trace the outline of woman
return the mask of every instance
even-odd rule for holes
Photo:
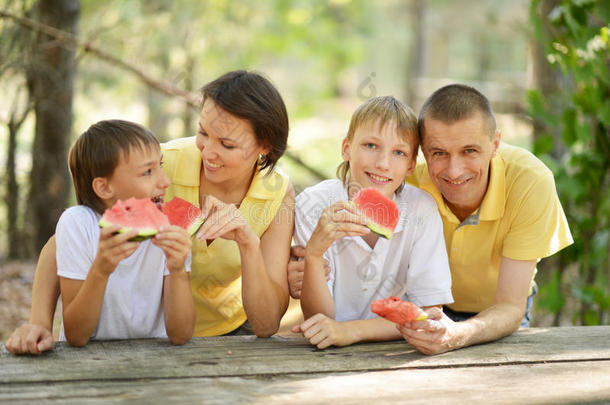
[[[288,132],[288,117],[282,98],[272,84],[259,74],[245,71],[228,72],[202,88],[203,101],[197,137],[177,139],[164,145],[164,168],[172,183],[164,197],[167,202],[175,195],[200,206],[208,218],[195,237],[191,270],[192,290],[197,312],[194,336],[208,336],[253,331],[258,337],[266,337],[275,333],[288,304],[288,289],[286,271],[293,228],[294,206],[294,191],[286,176],[276,170],[275,165],[286,149]],[[53,347],[51,334],[53,315],[58,294],[54,242],[53,237],[41,252],[34,282],[30,323],[17,328],[5,344],[12,353],[40,353]]]

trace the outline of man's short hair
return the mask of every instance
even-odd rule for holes
[[[106,120],[95,123],[79,136],[69,153],[69,166],[73,181],[76,197],[79,204],[87,206],[99,213],[103,213],[105,209],[103,202],[97,195],[93,188],[93,180],[98,177],[111,178],[122,157],[128,158],[130,152],[134,149],[144,150],[153,147],[160,148],[159,141],[149,130],[138,124],[121,120]]]
[[[458,121],[469,118],[474,114],[478,112],[483,116],[485,129],[491,139],[496,134],[496,120],[489,100],[479,91],[472,87],[460,84],[452,84],[443,87],[437,90],[425,101],[420,110],[418,122],[420,141],[422,141],[425,134],[425,119],[428,118],[441,121],[446,124],[451,124]]]

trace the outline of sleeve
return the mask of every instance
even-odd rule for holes
[[[57,271],[59,276],[72,279],[85,280],[97,253],[97,248],[99,241],[99,229],[95,214],[84,207],[78,206],[70,208],[63,213],[58,222],[56,229],[56,249]]]
[[[515,260],[533,260],[549,256],[569,245],[573,242],[567,221],[559,200],[556,190],[552,172],[548,171],[530,183],[522,198],[515,202],[509,201],[509,203],[515,204],[511,225],[503,244],[502,255]]]
[[[453,303],[453,299],[451,291],[451,276],[443,232],[443,224],[435,202],[430,196],[426,195],[423,199],[425,209],[421,209],[416,221],[417,230],[414,243],[409,260],[409,268],[407,272],[406,293],[408,300],[419,306],[428,306]]]
[[[318,203],[314,193],[309,192],[305,190],[295,198],[295,224],[293,238],[296,245],[305,247],[317,225],[322,212],[326,208],[323,204]],[[332,296],[334,283],[334,268],[332,259],[327,249],[323,256],[329,263],[331,269],[329,275],[328,287]]]

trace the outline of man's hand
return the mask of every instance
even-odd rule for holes
[[[357,340],[355,334],[351,333],[346,323],[339,322],[322,314],[316,314],[299,325],[292,327],[292,332],[297,333],[302,333],[305,338],[313,345],[317,346],[318,349],[324,349],[332,345],[337,346],[346,346],[355,343]]]
[[[11,335],[6,342],[5,346],[10,353],[17,354],[33,354],[38,355],[45,351],[52,349],[54,345],[53,337],[51,332],[43,326],[31,324],[24,324],[17,328]]]
[[[302,286],[304,270],[304,263],[303,259],[305,255],[305,249],[301,246],[293,246],[291,249],[291,255],[287,270],[288,284],[289,284],[290,294],[294,299],[299,299],[301,295]],[[327,281],[329,280],[330,268],[329,262],[324,258],[324,268]]]

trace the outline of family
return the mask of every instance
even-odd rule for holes
[[[34,281],[30,322],[17,328],[4,345],[14,354],[38,354],[53,348],[52,324],[58,296],[62,296],[63,318],[60,340],[83,347],[90,339],[167,338],[174,344],[183,344],[193,336],[252,334],[265,338],[277,333],[291,296],[299,299],[305,320],[291,329],[319,348],[350,345],[356,342],[403,339],[423,354],[436,354],[504,337],[529,324],[537,262],[574,242],[556,192],[553,174],[541,161],[524,149],[503,144],[489,100],[473,87],[455,84],[439,88],[424,103],[418,115],[395,97],[375,97],[363,103],[354,113],[341,146],[342,161],[336,177],[308,188],[296,196],[288,178],[275,167],[287,146],[289,128],[287,112],[281,95],[269,80],[256,72],[232,71],[205,85],[197,135],[160,144],[152,133],[138,124],[119,120],[99,121],[81,134],[70,151],[69,163],[78,204],[62,213],[55,234],[41,251]],[[181,227],[169,226],[147,241],[130,241],[137,232],[117,233],[118,227],[99,228],[98,221],[104,210],[130,197],[169,201],[176,195],[200,207],[208,219],[192,239]],[[366,226],[368,220],[350,201],[360,188],[373,187],[396,202],[401,216],[391,239],[380,238]],[[423,308],[429,319],[397,325],[370,312],[371,301],[396,295]],[[426,162],[415,160],[420,147]]]

